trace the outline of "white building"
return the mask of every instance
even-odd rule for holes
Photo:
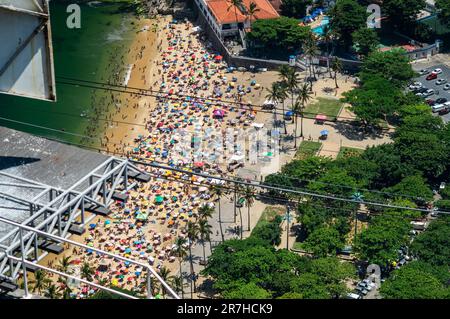
[[[203,13],[212,28],[220,38],[222,38],[239,33],[239,29],[249,29],[251,25],[251,22],[260,19],[270,19],[277,18],[280,16],[268,0],[242,0],[243,6],[239,8],[234,7],[229,0],[195,0],[196,4]],[[258,10],[251,18],[247,12],[251,2],[255,3]]]

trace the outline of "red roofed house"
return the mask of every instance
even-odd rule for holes
[[[237,34],[239,29],[245,29],[250,28],[251,22],[260,19],[268,19],[277,18],[280,16],[268,0],[242,0],[243,6],[239,8],[235,8],[232,4],[230,0],[195,0],[199,8],[206,17],[209,23],[217,34],[222,38],[229,35]],[[259,10],[251,18],[247,13],[251,2],[254,2]]]

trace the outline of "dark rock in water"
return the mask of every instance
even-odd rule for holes
[[[150,0],[146,2],[147,9],[148,7],[148,12],[150,16],[160,14],[173,14],[174,12],[174,6],[176,2],[181,3],[186,3],[186,1],[178,0]]]

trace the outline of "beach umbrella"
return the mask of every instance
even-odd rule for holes
[[[163,202],[164,200],[163,196],[158,195],[157,197],[156,195],[155,202],[159,204]]]
[[[320,133],[322,136],[330,134],[329,133],[329,131],[327,130],[322,130]]]

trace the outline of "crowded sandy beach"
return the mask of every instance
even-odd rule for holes
[[[219,176],[227,171],[227,161],[223,159],[212,160],[203,154],[191,162],[192,154],[185,153],[179,146],[180,131],[187,135],[212,129],[221,134],[230,126],[238,134],[240,128],[250,128],[253,123],[263,123],[273,116],[252,110],[251,104],[262,104],[266,94],[263,89],[278,77],[275,72],[266,72],[257,74],[230,69],[218,54],[207,44],[205,37],[193,30],[194,25],[188,21],[178,22],[167,16],[156,20],[145,19],[141,20],[135,40],[126,58],[120,58],[122,65],[115,67],[122,70],[131,65],[130,72],[119,72],[116,80],[124,86],[160,92],[155,96],[121,93],[99,94],[93,98],[93,103],[114,103],[115,107],[106,117],[113,120],[105,123],[105,133],[101,143],[107,153],[125,153],[129,158],[161,163],[188,169],[200,169],[209,174]],[[74,236],[75,240],[100,249],[147,263],[156,269],[178,274],[180,266],[175,251],[177,238],[186,238],[187,221],[199,221],[199,208],[206,206],[213,207],[217,198],[208,187],[201,187],[194,184],[204,180],[189,180],[193,184],[173,181],[183,177],[174,173],[141,165],[141,169],[149,172],[153,178],[148,184],[140,182],[128,192],[129,198],[127,203],[116,201],[111,208],[112,214],[107,217],[97,217],[93,219],[86,234],[82,236]],[[145,294],[145,278],[140,267],[77,248],[66,246],[65,257],[70,256],[70,263],[75,270],[87,263],[94,270],[93,277],[95,281]],[[72,286],[72,297],[83,299],[97,290],[75,282]],[[50,254],[41,261],[51,267],[61,263],[61,258]],[[189,95],[193,97],[181,100],[173,97]],[[222,101],[235,101],[243,104],[233,104]],[[159,296],[164,292],[156,289],[155,294]],[[131,122],[141,125],[129,125],[124,122]],[[85,133],[94,136],[95,130]],[[56,284],[57,277],[51,275]]]

